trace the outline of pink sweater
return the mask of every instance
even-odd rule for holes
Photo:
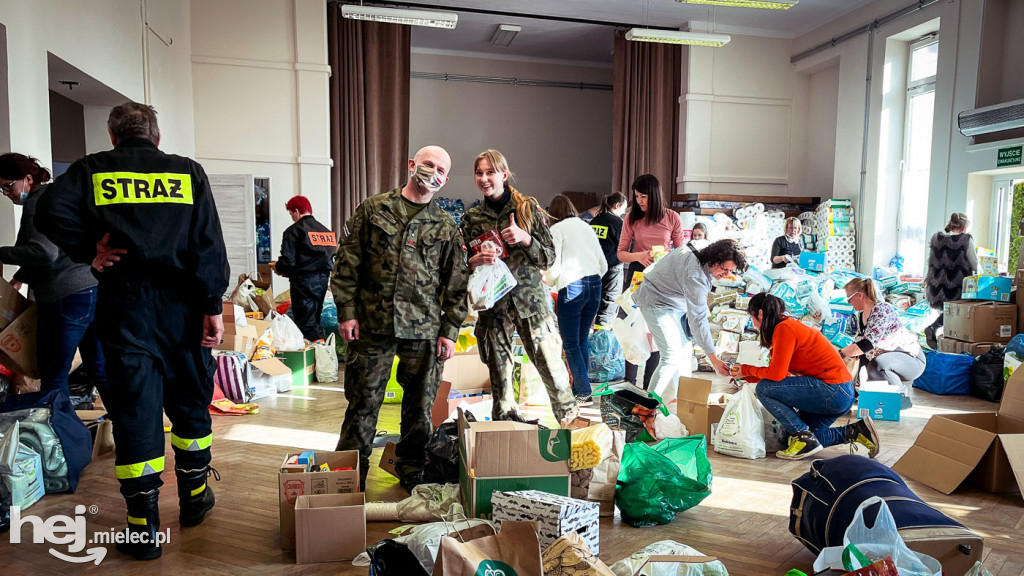
[[[638,252],[648,251],[654,246],[658,245],[662,246],[667,250],[684,246],[682,223],[678,213],[670,209],[666,209],[664,216],[656,225],[648,225],[643,218],[630,225],[628,214],[624,219],[618,249],[620,251]]]

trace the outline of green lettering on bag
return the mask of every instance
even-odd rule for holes
[[[482,560],[475,574],[477,576],[518,576],[518,573],[509,565],[503,562],[495,560]]]

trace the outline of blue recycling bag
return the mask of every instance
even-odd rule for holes
[[[970,372],[975,359],[967,354],[952,354],[929,351],[925,351],[926,359],[926,367],[924,373],[914,381],[913,386],[930,393],[940,395],[968,395],[970,391]]]
[[[624,378],[625,372],[625,362],[623,350],[611,330],[606,329],[596,331],[588,337],[588,344],[590,353],[588,361],[588,375],[591,383],[601,383],[615,381]]]

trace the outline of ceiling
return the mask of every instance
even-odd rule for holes
[[[85,106],[101,106],[108,107],[120,104],[128,100],[128,98],[58,57],[48,51],[47,55],[48,73],[48,88],[52,91]],[[62,82],[78,82],[70,87]]]
[[[789,38],[797,37],[868,3],[873,0],[802,0],[790,10],[717,7],[681,3],[674,0],[511,0],[504,2],[489,0],[418,0],[387,2],[365,2],[415,8],[434,8],[459,13],[459,22],[454,30],[413,27],[412,48],[419,51],[451,51],[475,53],[482,55],[587,62],[611,65],[613,26],[599,24],[606,23],[679,29],[689,24],[695,29],[711,28],[724,33]],[[523,28],[508,48],[490,45],[490,37],[498,24],[518,24]],[[592,21],[597,23],[578,23],[530,18],[525,15],[534,15]],[[505,13],[509,15],[460,12],[459,8]]]

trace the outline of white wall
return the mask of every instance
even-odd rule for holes
[[[271,243],[275,257],[280,248],[282,233],[291,223],[283,204],[296,193],[309,197],[315,216],[322,222],[330,222],[330,174],[328,84],[326,10],[322,0],[192,0],[191,5],[191,40],[196,156],[208,173],[231,173],[250,174],[271,179]]]
[[[965,212],[971,224],[970,230],[978,247],[994,248],[995,234],[995,227],[990,225],[993,200],[993,175],[972,174],[968,176],[967,197]]]
[[[832,198],[835,167],[836,131],[839,96],[839,66],[838,59],[825,63],[817,69],[794,75],[792,126],[792,139],[790,161],[789,190],[793,195]]]
[[[479,153],[488,148],[498,149],[505,155],[516,178],[514,185],[525,194],[535,196],[544,204],[563,191],[591,191],[599,197],[611,192],[612,92],[608,91],[412,79],[410,89],[410,156],[422,145],[437,144],[447,149],[453,160],[450,180],[440,196],[463,199],[467,205],[481,197],[473,181],[473,161]],[[499,60],[435,54],[413,53],[410,69],[415,72],[435,72],[493,77],[612,84],[611,68],[573,66],[527,61]]]
[[[10,133],[9,149],[37,157],[46,165],[51,165],[47,53],[50,52],[118,92],[138,101],[145,101],[144,71],[149,67],[152,86],[160,86],[161,94],[150,102],[158,106],[161,129],[166,136],[162,147],[167,151],[187,154],[191,152],[190,78],[180,72],[188,66],[187,30],[182,34],[180,23],[188,19],[188,4],[174,0],[146,0],[150,24],[164,33],[174,35],[177,41],[171,48],[151,52],[149,60],[142,55],[144,34],[139,0],[91,0],[87,2],[72,2],[53,0],[0,0],[0,23],[6,30],[6,83],[0,87],[5,93],[0,98],[0,135]],[[0,245],[13,242],[17,228],[17,217],[7,201],[0,204]],[[0,145],[5,149],[9,143],[0,138]]]
[[[790,190],[794,84],[789,58],[791,50],[790,40],[733,35],[731,43],[719,48],[701,47],[683,47],[683,83],[679,110],[685,125],[681,126],[680,161],[681,173],[677,181],[680,193],[705,193],[771,195],[794,195]]]

